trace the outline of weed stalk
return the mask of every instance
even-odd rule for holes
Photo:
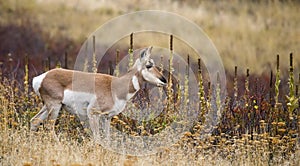
[[[169,68],[168,84],[167,86],[168,102],[168,107],[167,109],[169,112],[172,107],[173,109],[173,91],[172,87],[173,85],[172,81],[173,67],[173,35],[170,35],[170,51]]]
[[[69,52],[65,51],[64,58],[64,66],[65,64],[64,68],[67,69],[68,69],[68,53]]]
[[[133,33],[131,33],[130,36],[130,47],[128,51],[129,56],[129,60],[128,69],[130,69],[133,65],[133,59],[134,61],[133,52]]]
[[[84,72],[88,72],[89,71],[88,67],[89,69],[88,60],[88,53],[87,55],[88,51],[88,41],[87,39],[85,46],[85,57],[83,66],[83,70]]]
[[[234,77],[234,101],[237,105],[238,99],[238,86],[237,83],[238,85],[237,76],[237,66],[235,66]]]
[[[94,35],[93,37],[93,48],[92,63],[92,71],[93,73],[97,73],[97,67],[96,52],[96,40]]]
[[[246,125],[246,120],[248,115],[250,103],[249,99],[250,97],[249,82],[250,73],[249,75],[249,70],[247,67],[246,72],[245,84],[244,87],[245,85],[244,101],[245,105],[244,103],[244,110],[242,112],[243,116],[242,114],[243,117],[242,122],[242,129],[243,127],[246,131],[247,126]]]
[[[190,67],[189,54],[187,57],[188,66],[187,64],[186,69],[186,73],[184,79],[185,77],[184,88],[184,105],[186,109],[186,111],[188,110],[189,98],[188,100],[189,94],[189,65]]]
[[[201,59],[198,59],[198,72],[199,86],[198,84],[199,88],[199,92],[198,93],[200,101],[199,105],[201,110],[200,116],[200,120],[202,123],[203,125],[205,122],[205,116],[207,112],[207,105],[205,97],[205,93],[204,89],[202,73],[201,63]]]
[[[2,83],[3,79],[3,63],[4,62],[0,61],[0,83]]]
[[[24,69],[25,73],[24,78],[24,92],[26,96],[25,98],[26,102],[28,101],[29,89],[29,70],[28,65],[29,61],[28,59],[28,55],[26,55],[25,58],[25,64]]]
[[[56,64],[56,68],[61,68],[62,64],[61,66],[61,63],[59,59]]]
[[[217,114],[217,118],[219,119],[221,115],[220,113],[221,111],[221,91],[220,76],[218,71],[217,75],[217,79],[216,92],[216,98]]]
[[[288,100],[287,104],[289,115],[289,120],[293,120],[294,118],[293,112],[298,106],[298,98],[296,97],[294,92],[295,92],[294,78],[294,74],[293,70],[294,72],[293,63],[293,55],[294,54],[290,53],[290,62],[289,79],[288,83],[289,85],[289,95],[285,97],[287,97],[287,102]]]
[[[116,77],[120,76],[119,75],[119,71],[120,73],[119,68],[119,57],[120,51],[118,50],[116,50],[116,59],[115,64],[116,62],[115,72],[114,72]]]
[[[279,109],[278,108],[279,100],[278,102],[279,94],[279,89],[281,80],[280,79],[280,71],[279,64],[280,62],[279,55],[277,55],[276,75],[275,84],[275,108]]]

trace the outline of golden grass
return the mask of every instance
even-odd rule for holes
[[[180,141],[169,147],[164,147],[161,152],[152,155],[137,157],[120,154],[104,149],[90,138],[87,131],[83,131],[75,116],[64,113],[60,115],[55,136],[41,126],[40,132],[29,132],[29,120],[41,107],[41,102],[31,89],[27,90],[28,77],[23,83],[4,77],[0,82],[0,164],[5,165],[132,165],[300,165],[299,137],[296,129],[289,124],[281,103],[276,103],[276,109],[264,100],[257,104],[256,94],[253,96],[245,95],[248,100],[246,106],[231,108],[228,103],[222,115],[224,120],[214,134],[209,136],[204,139],[200,139],[202,126],[201,122],[195,123],[190,132],[186,132]],[[160,9],[174,12],[184,16],[200,25],[211,38],[220,52],[226,68],[230,71],[236,65],[243,70],[247,68],[258,74],[275,68],[274,58],[277,53],[282,54],[281,72],[288,68],[288,52],[294,52],[295,71],[299,70],[300,35],[300,22],[298,14],[299,3],[270,1],[256,3],[233,1],[231,3],[203,1],[196,2],[186,1],[182,5],[180,1],[135,1],[136,7],[132,1],[91,2],[92,5],[81,7],[82,0],[77,3],[66,1],[68,3],[46,2],[38,3],[32,0],[26,0],[16,6],[16,1],[0,1],[0,12],[5,11],[0,19],[1,25],[10,24],[18,24],[25,18],[36,18],[36,22],[42,25],[44,31],[49,32],[50,38],[58,34],[69,37],[76,42],[82,42],[93,30],[106,21],[118,15],[141,9]],[[135,131],[140,127],[130,121],[121,119],[113,121],[112,125],[118,126],[122,129]],[[246,117],[254,117],[246,121],[240,116],[242,111],[250,114]],[[254,115],[262,115],[270,114],[269,120]],[[150,128],[163,126],[161,124],[151,124]],[[145,130],[144,134],[152,134]],[[296,128],[300,126],[297,120]],[[250,80],[249,84],[256,84]],[[288,86],[282,82],[282,86]]]
[[[64,112],[60,115],[58,125],[56,125],[56,135],[41,126],[39,132],[29,132],[29,120],[41,107],[39,98],[30,90],[28,95],[16,80],[9,80],[4,77],[0,84],[0,130],[0,160],[2,165],[108,165],[242,165],[288,165],[299,165],[300,161],[299,156],[299,148],[297,132],[294,127],[288,127],[283,115],[281,114],[275,114],[275,119],[282,119],[278,122],[275,121],[271,123],[255,117],[254,120],[259,122],[259,127],[251,124],[255,128],[250,131],[245,133],[238,131],[241,126],[241,122],[233,118],[226,119],[236,126],[228,130],[221,128],[226,125],[226,122],[220,123],[215,131],[220,133],[216,133],[212,135],[205,135],[201,134],[203,127],[201,122],[196,122],[190,132],[186,132],[180,140],[171,146],[165,147],[161,147],[161,151],[155,154],[137,157],[114,152],[103,148],[92,140],[87,131],[82,130],[75,116]],[[113,119],[112,126],[126,132],[126,130],[133,131],[137,129],[144,128],[142,133],[135,133],[135,135],[151,135],[149,130],[163,124],[157,124],[156,120],[146,123],[151,125],[146,129],[121,116]],[[252,106],[261,112],[264,112],[263,105],[256,105]],[[231,112],[228,105],[224,109],[224,117]],[[266,126],[270,124],[272,130],[268,131]],[[266,107],[266,109],[272,110],[272,107]],[[250,122],[244,119],[240,121]],[[230,133],[223,133],[225,131]]]
[[[43,131],[35,133],[31,133],[26,129],[22,129],[1,131],[0,141],[1,139],[0,160],[3,165],[192,165],[266,165],[270,164],[275,165],[289,164],[290,165],[300,165],[299,156],[300,152],[298,151],[287,156],[273,154],[275,155],[271,163],[269,163],[269,150],[267,145],[261,141],[254,141],[246,145],[245,144],[245,140],[236,140],[229,145],[224,140],[223,144],[224,148],[210,147],[209,143],[203,144],[196,147],[192,147],[188,143],[180,145],[176,144],[172,147],[167,147],[157,154],[139,157],[123,155],[104,149],[99,145],[88,139],[78,143],[78,141],[67,137],[66,135],[60,135],[58,139],[54,139],[53,135]]]

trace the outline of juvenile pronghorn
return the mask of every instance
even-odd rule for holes
[[[89,73],[71,70],[61,69],[53,69],[34,78],[32,83],[35,92],[42,98],[44,105],[37,115],[34,116],[31,120],[31,130],[37,130],[38,126],[46,119],[51,120],[53,125],[61,109],[64,108],[70,113],[78,115],[81,121],[88,127],[88,120],[91,125],[94,114],[97,113],[105,115],[107,119],[122,112],[126,105],[126,102],[131,99],[140,88],[143,83],[146,82],[159,86],[166,85],[166,80],[154,65],[154,61],[150,58],[152,47],[148,47],[140,52],[140,57],[136,60],[134,65],[126,74],[121,77],[115,77],[110,75],[98,73]],[[92,79],[94,87],[87,86]]]

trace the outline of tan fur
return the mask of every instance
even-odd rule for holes
[[[111,93],[112,86],[114,91],[119,99],[126,99],[127,92],[134,93],[135,91],[131,82],[132,76],[138,71],[132,71],[126,75],[120,78],[105,74],[97,73],[96,74],[70,70],[62,69],[54,69],[49,71],[46,77],[43,81],[40,90],[41,98],[44,100],[58,100],[62,101],[63,95],[64,90],[68,89],[74,91],[90,93],[94,94],[95,93],[97,97],[97,103],[101,108],[97,108],[103,112],[110,110],[113,104],[112,91]],[[80,79],[74,80],[75,87],[72,87],[73,80],[73,76]],[[94,80],[93,84],[86,81],[86,80],[90,81]],[[142,77],[140,81],[142,84]],[[140,77],[137,73],[136,75]]]

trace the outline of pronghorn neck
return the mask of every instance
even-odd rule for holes
[[[141,73],[140,72],[136,72],[132,77],[131,79],[130,86],[131,87],[133,87],[133,89],[130,89],[129,93],[130,91],[130,93],[133,92],[135,93],[140,90],[144,82],[144,80]]]
[[[140,90],[144,82],[144,80],[141,73],[136,69],[132,69],[134,70],[131,70],[126,74],[121,77],[117,78],[113,82],[113,90],[115,93],[118,99],[127,101],[129,100],[134,96],[136,92]]]

